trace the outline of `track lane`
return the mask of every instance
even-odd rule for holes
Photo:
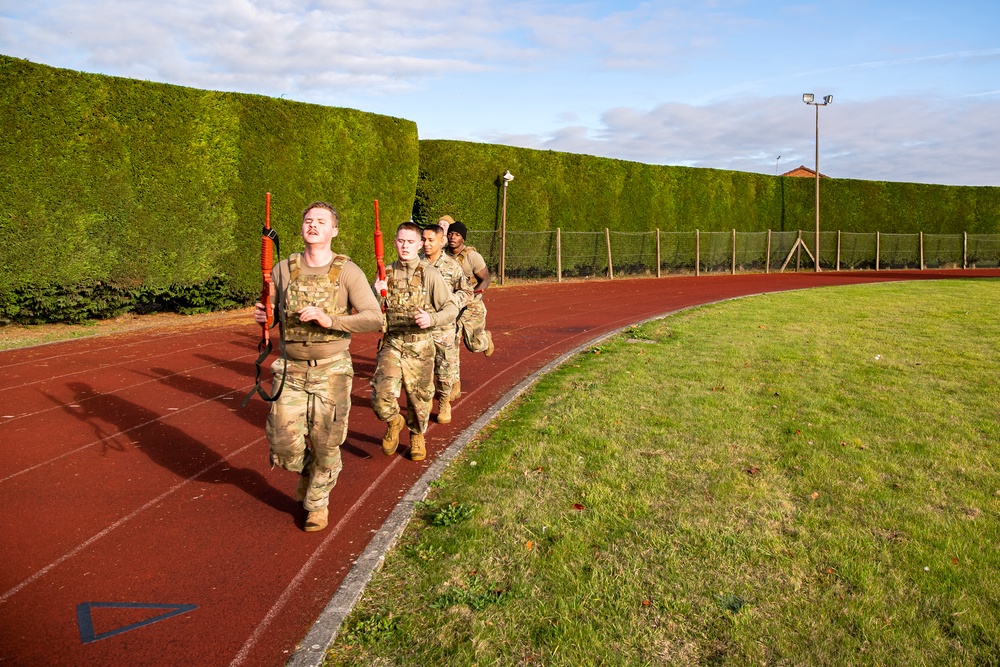
[[[302,510],[290,498],[295,476],[267,470],[262,428],[266,407],[257,399],[242,414],[224,397],[248,387],[250,365],[244,359],[257,340],[252,325],[232,325],[211,345],[204,345],[208,331],[195,332],[188,359],[181,353],[178,368],[198,369],[188,373],[161,365],[140,339],[128,343],[135,370],[116,377],[142,376],[146,380],[119,390],[99,378],[113,369],[95,369],[87,381],[67,376],[36,382],[50,390],[50,401],[89,400],[91,408],[69,408],[72,402],[20,422],[30,430],[64,412],[59,442],[68,448],[90,437],[91,446],[46,465],[45,475],[22,474],[10,480],[8,463],[0,463],[0,503],[17,503],[21,523],[2,524],[3,535],[17,535],[17,530],[43,531],[62,548],[48,551],[36,541],[21,542],[16,550],[5,540],[0,552],[12,573],[0,588],[0,657],[21,664],[50,664],[51,658],[76,664],[282,664],[347,573],[352,559],[358,556],[399,499],[456,435],[524,376],[573,347],[627,324],[691,305],[749,293],[831,284],[913,279],[904,273],[881,273],[650,279],[508,287],[489,294],[490,324],[498,344],[494,358],[463,354],[463,397],[455,403],[455,423],[430,427],[428,460],[420,464],[380,455],[381,425],[369,410],[367,380],[374,369],[374,336],[358,336],[352,345],[357,373],[352,390],[351,430],[343,451],[345,469],[331,499],[331,527],[319,534],[301,533]],[[82,644],[74,607],[83,601],[198,603],[195,611],[89,644]],[[82,477],[80,486],[68,479],[58,512],[39,511],[39,492],[60,474]],[[116,611],[94,611],[95,623],[111,629],[124,625],[134,610]],[[96,452],[112,442],[121,446],[112,466]],[[139,493],[129,481],[137,478],[149,485]],[[0,422],[0,435],[6,444],[9,433]],[[44,552],[16,560],[15,553]],[[17,355],[0,352],[0,363]],[[13,405],[28,391],[13,393]],[[137,436],[127,443],[117,432]],[[60,524],[53,514],[70,517]],[[185,404],[187,410],[163,410]]]

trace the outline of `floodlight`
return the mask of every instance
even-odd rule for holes
[[[824,104],[830,104],[832,101],[833,97],[832,95],[828,95],[824,97]]]
[[[806,93],[808,94],[803,94],[802,98],[804,103],[811,104],[814,102],[814,94],[810,93]]]
[[[507,184],[514,179],[514,177],[510,172],[509,170],[506,170],[502,177],[505,185]]]

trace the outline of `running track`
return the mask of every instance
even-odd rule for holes
[[[1000,270],[976,270],[712,276],[538,284],[489,290],[489,320],[498,351],[491,358],[463,353],[463,397],[455,404],[454,423],[429,427],[427,460],[420,463],[380,454],[381,425],[370,411],[368,381],[374,369],[374,335],[356,336],[352,345],[356,371],[350,433],[343,449],[344,469],[331,497],[330,527],[319,533],[303,533],[304,510],[290,498],[297,478],[285,471],[269,471],[263,428],[267,406],[257,398],[240,411],[237,404],[251,387],[259,330],[246,312],[189,325],[99,337],[2,352],[0,431],[0,663],[15,665],[282,665],[288,660],[394,506],[448,444],[519,382],[564,353],[627,325],[689,306],[750,294],[828,285],[956,277],[1000,277]]]

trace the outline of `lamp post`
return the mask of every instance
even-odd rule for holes
[[[815,96],[811,93],[807,93],[802,96],[803,102],[807,104],[816,107],[815,137],[815,232],[814,251],[815,271],[820,273],[820,207],[819,184],[820,175],[819,168],[819,107],[828,105],[832,102],[833,96],[829,95],[825,96],[822,102],[815,102]]]
[[[780,160],[781,156],[779,154],[776,158],[775,175],[776,177],[778,174],[778,164]]]
[[[502,209],[501,232],[500,267],[500,284],[503,285],[505,281],[505,262],[506,230],[506,215],[507,187],[514,177],[509,170],[506,170],[502,176],[503,184],[503,198]]]

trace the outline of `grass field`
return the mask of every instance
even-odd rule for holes
[[[957,280],[829,288],[755,297],[699,308],[631,329],[570,361],[509,409],[442,476],[354,610],[328,656],[332,665],[995,665],[1000,664],[1000,454],[998,446],[1000,291],[997,281]]]

